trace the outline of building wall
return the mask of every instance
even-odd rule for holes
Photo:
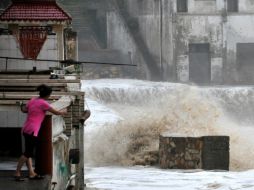
[[[183,82],[191,82],[190,75],[189,44],[209,43],[209,48],[210,64],[210,83],[215,84],[249,84],[254,82],[254,77],[250,76],[254,69],[250,61],[242,64],[237,48],[239,43],[245,43],[249,53],[246,53],[250,60],[253,53],[250,51],[253,41],[253,30],[254,2],[251,0],[239,0],[238,8],[238,12],[231,12],[227,11],[227,1],[221,0],[187,0],[188,12],[177,12],[177,0],[110,0],[106,1],[94,0],[80,0],[76,3],[63,0],[59,1],[63,4],[66,9],[75,15],[73,18],[74,28],[78,31],[79,41],[79,55],[84,61],[86,58],[81,51],[90,50],[92,51],[97,48],[101,48],[108,51],[118,51],[123,55],[131,55],[131,59],[132,63],[137,65],[134,77],[142,79]],[[92,71],[88,76],[104,77],[111,77],[113,74],[107,74],[98,75]],[[116,76],[127,76],[133,78],[128,72],[124,75],[116,74]],[[81,13],[76,11],[77,6],[82,7]],[[58,59],[63,56],[61,52],[58,52]],[[88,19],[94,18],[93,13],[97,17],[92,21]],[[96,47],[90,44],[97,44]],[[59,42],[58,47],[61,46]],[[247,74],[248,77],[243,76]]]
[[[140,72],[141,77],[145,78],[149,78],[149,74],[150,74],[147,69],[145,63],[144,65],[144,60],[142,56],[139,51],[134,39],[133,38],[128,29],[128,28],[120,16],[117,12],[112,11],[107,13],[107,48],[110,49],[116,49],[126,54],[130,53],[131,55],[131,59],[133,59],[134,63],[138,65],[138,69],[142,72]]]
[[[210,43],[211,67],[211,83],[220,84],[225,83],[238,84],[254,82],[254,78],[250,75],[254,70],[253,65],[247,65],[243,72],[239,72],[239,67],[241,67],[241,59],[237,59],[237,43],[253,43],[254,33],[253,35],[254,23],[253,24],[254,15],[253,2],[249,1],[239,1],[239,11],[234,13],[226,12],[225,11],[226,4],[221,3],[221,1],[194,1],[190,0],[188,3],[188,13],[176,13],[175,32],[174,36],[175,42],[175,53],[177,69],[177,76],[178,81],[189,82],[189,58],[188,45],[191,43]],[[250,77],[244,77],[247,73]],[[175,5],[175,12],[176,10],[176,3]],[[246,56],[250,56],[247,53]]]
[[[206,1],[200,0],[188,0],[188,13],[197,13],[208,14],[212,14],[220,12],[223,8],[224,6],[224,2],[220,0],[204,0]]]
[[[138,65],[137,69],[140,76],[145,79],[159,79],[163,78],[164,73],[168,73],[171,61],[170,62],[171,57],[169,48],[171,43],[170,28],[170,23],[167,23],[171,16],[166,12],[162,11],[163,8],[170,8],[170,1],[161,1],[149,0],[145,1],[133,0],[134,1],[125,0],[120,10],[118,11],[120,16],[117,17],[118,20],[117,23],[109,17],[106,19],[112,24],[107,29],[108,37],[108,41],[110,41],[110,44],[115,44],[113,48],[116,49],[120,48],[123,53],[127,51],[131,53],[133,63]],[[117,38],[120,36],[128,36],[129,40],[122,38]],[[118,26],[124,28],[124,30],[120,32]],[[145,76],[143,72],[147,73]],[[112,48],[109,45],[108,48]],[[123,47],[128,47],[128,49]]]
[[[251,0],[241,0],[239,6],[239,11],[242,12],[246,12],[253,13],[254,11],[254,2]]]
[[[55,31],[57,35],[48,35],[46,40],[37,58],[37,59],[58,60],[62,60],[64,59],[64,55],[63,40],[63,35],[61,29],[62,28],[56,27]],[[0,35],[0,56],[2,57],[6,57],[23,58],[23,56],[20,50],[19,44],[17,41],[16,37],[13,35]],[[52,62],[41,62],[22,60],[13,60],[9,59],[8,62],[7,69],[10,70],[33,70],[31,69],[36,66],[37,70],[46,70],[50,67],[54,67],[58,66],[58,63]],[[4,59],[0,59],[0,70],[5,70],[6,68],[6,60]]]
[[[19,106],[1,106],[0,111],[0,128],[21,128],[23,125],[26,118],[26,114],[22,113],[20,110]]]
[[[254,71],[254,67],[250,64],[246,65],[248,72],[252,72],[250,73],[243,73],[239,72],[239,68],[244,60],[241,59],[241,60],[237,62],[237,45],[238,43],[242,43],[249,44],[254,43],[254,32],[253,34],[254,26],[254,15],[244,14],[242,15],[236,15],[228,16],[226,26],[225,25],[226,31],[226,37],[225,35],[226,41],[226,46],[227,52],[225,64],[225,73],[224,73],[226,77],[225,82],[239,82],[244,81],[242,82],[249,83],[243,78],[244,76],[242,75],[251,75]],[[254,77],[251,77],[248,79],[250,83],[254,81]],[[246,56],[251,56],[254,60],[254,55],[248,55],[248,53],[247,52]]]
[[[239,73],[239,64],[241,68],[241,59],[237,58],[237,43],[253,43],[254,32],[253,34],[254,25],[253,21],[254,17],[254,2],[250,0],[245,0],[239,1],[238,8],[238,12],[226,12],[227,6],[226,1],[212,0],[201,1],[195,0],[188,0],[188,11],[183,13],[177,12],[177,5],[176,0],[167,1],[163,0],[159,1],[155,0],[141,1],[135,0],[125,0],[124,2],[127,8],[129,16],[128,21],[133,23],[143,40],[153,59],[153,63],[161,70],[162,80],[185,82],[190,82],[189,69],[190,65],[189,54],[189,44],[209,43],[210,49],[210,83],[215,84],[234,83],[241,84],[254,82],[254,78],[250,76],[254,69],[252,65],[244,66],[246,67],[242,73]],[[118,18],[118,23],[108,17],[112,26],[114,26],[113,30],[118,32],[112,32],[112,27],[108,28],[108,36],[115,49],[120,48],[123,52],[127,49],[134,54],[139,50],[138,42],[133,38],[129,28],[123,31],[117,29],[124,22],[123,18]],[[122,38],[118,38],[119,35],[127,35],[133,40],[129,40]],[[244,77],[245,71],[248,72],[249,78]],[[137,56],[133,63],[139,63]],[[133,48],[133,44],[137,45]],[[146,64],[145,60],[142,64]]]
[[[223,48],[222,39],[223,39],[222,32],[222,20],[220,16],[198,15],[177,15],[175,26],[175,36],[174,34],[175,42],[175,51],[177,70],[177,78],[179,81],[188,82],[189,80],[189,44],[202,43],[210,43],[211,68],[211,81],[218,82],[222,82],[222,72],[221,74],[222,66],[222,55],[221,53]]]

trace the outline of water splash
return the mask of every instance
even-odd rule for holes
[[[245,110],[249,111],[249,104],[254,90],[249,87],[238,88],[232,87],[200,87],[181,84],[118,79],[99,80],[83,81],[83,89],[85,90],[87,98],[93,100],[93,105],[91,108],[94,118],[87,123],[86,132],[86,152],[86,159],[88,163],[98,165],[132,165],[139,164],[144,165],[148,164],[151,165],[157,163],[158,155],[158,138],[161,133],[167,133],[170,135],[197,136],[208,135],[230,135],[230,165],[231,169],[246,169],[253,168],[254,164],[252,158],[254,154],[249,151],[252,147],[253,141],[251,135],[254,131],[252,126],[238,125],[245,122],[237,122],[233,119],[236,115],[239,116],[237,121],[252,121],[245,115],[244,120],[240,117]],[[102,115],[106,113],[110,113],[106,118]],[[246,104],[246,92],[249,101]],[[104,110],[100,108],[103,104]],[[241,110],[241,114],[236,114]]]

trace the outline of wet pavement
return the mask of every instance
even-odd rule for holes
[[[13,178],[14,170],[1,170],[0,173],[0,190],[47,190],[51,189],[51,176],[45,176],[45,178],[44,179],[36,180],[32,180],[28,178],[23,178],[26,180],[22,181],[15,181],[14,176]],[[23,176],[27,176],[27,172],[23,172]]]

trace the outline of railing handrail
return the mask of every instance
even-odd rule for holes
[[[37,61],[42,61],[46,62],[44,61],[53,62],[58,62],[62,64],[66,63],[77,64],[87,63],[88,64],[105,64],[110,65],[127,66],[138,66],[135,64],[124,64],[108,62],[104,62],[90,61],[84,61],[68,60],[60,60],[44,59],[37,59],[33,60],[35,59],[24,58],[12,57],[8,57],[0,56],[0,59],[6,59],[6,63],[8,60],[9,59],[16,60],[20,60]]]

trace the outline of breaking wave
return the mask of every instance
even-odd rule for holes
[[[98,80],[84,80],[82,87],[86,94],[86,104],[92,112],[92,116],[87,122],[85,129],[85,158],[86,164],[95,165],[154,165],[158,163],[159,134],[166,133],[172,136],[176,135],[191,136],[216,135],[226,135],[230,136],[230,169],[235,170],[242,170],[254,168],[254,161],[253,163],[254,152],[250,151],[254,142],[252,135],[254,131],[252,117],[254,101],[253,98],[254,91],[252,87],[201,87],[189,85],[172,83],[121,79],[102,79]]]

